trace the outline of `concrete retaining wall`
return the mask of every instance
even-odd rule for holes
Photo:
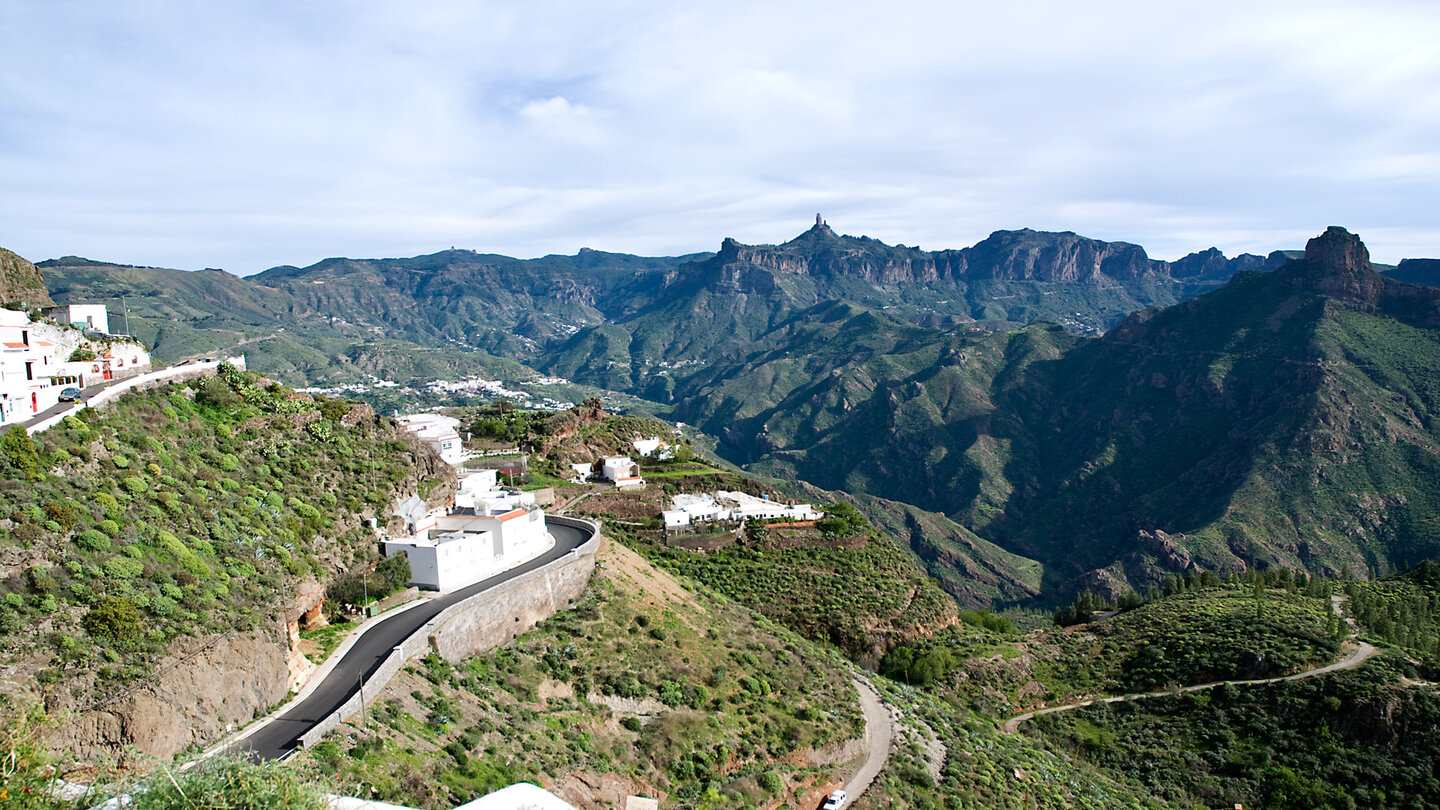
[[[447,608],[395,648],[372,677],[362,687],[365,701],[373,700],[409,660],[433,651],[450,661],[457,662],[477,653],[506,643],[567,606],[584,591],[595,565],[595,556],[601,541],[599,526],[591,522],[557,515],[546,515],[546,521],[594,532],[589,540],[565,556],[540,568],[471,597]],[[300,739],[300,747],[312,747],[345,719],[362,711],[361,695],[357,694],[326,719],[309,730]]]

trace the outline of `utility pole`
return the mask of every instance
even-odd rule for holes
[[[122,296],[122,310],[124,318],[125,330],[125,337],[131,337],[130,328],[128,322],[128,305],[125,296]]]
[[[363,681],[363,675],[357,675],[357,679],[359,682],[359,692],[362,704],[361,727],[363,732],[366,728],[366,708],[365,699],[363,691],[364,684]]]

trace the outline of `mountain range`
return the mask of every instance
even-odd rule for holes
[[[251,277],[110,265],[69,257],[38,265],[56,300],[101,300],[126,294],[135,331],[164,360],[241,345],[254,367],[298,384],[484,373],[512,379],[549,374],[633,395],[715,437],[719,454],[742,466],[856,496],[882,525],[902,535],[952,593],[979,604],[1089,589],[1114,594],[1190,570],[1281,565],[1337,574],[1341,569],[1386,571],[1437,552],[1440,495],[1435,486],[1436,290],[1401,283],[1379,272],[1422,282],[1440,279],[1436,260],[1407,260],[1396,267],[1373,266],[1357,237],[1333,227],[1305,249],[1228,258],[1213,248],[1173,262],[1154,261],[1137,245],[1027,230],[999,231],[969,249],[933,251],[836,234],[819,216],[814,227],[784,244],[748,246],[727,238],[716,253],[651,258],[594,251],[526,260],[455,250],[409,259],[329,259],[306,268],[277,267]]]
[[[393,340],[414,347],[444,347],[515,359],[550,373],[570,374],[607,388],[647,387],[647,363],[689,363],[721,352],[736,355],[752,339],[797,311],[826,301],[845,300],[918,325],[1007,328],[1043,319],[1064,324],[1073,331],[1098,333],[1136,309],[1173,303],[1214,287],[1239,270],[1276,266],[1284,255],[1225,257],[1215,248],[1172,262],[1152,260],[1139,245],[1090,239],[1066,232],[998,231],[974,247],[933,252],[838,234],[817,218],[815,227],[781,245],[747,246],[726,238],[717,253],[648,257],[592,251],[527,260],[457,249],[408,259],[327,259],[305,268],[282,266],[243,279],[215,269],[195,272],[115,265],[71,256],[39,263],[47,287],[61,301],[127,299],[133,332],[152,343],[163,361],[244,342],[255,367],[293,382],[356,379],[373,370],[406,374],[404,362],[353,363]],[[318,340],[327,341],[322,352],[306,352]]]

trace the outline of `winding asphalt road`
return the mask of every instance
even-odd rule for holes
[[[547,521],[547,528],[556,541],[554,547],[540,556],[515,568],[400,613],[373,626],[364,633],[309,696],[291,704],[270,722],[238,742],[239,750],[252,757],[269,760],[282,758],[296,748],[300,737],[313,726],[332,714],[356,693],[361,679],[368,679],[397,646],[449,606],[563,557],[590,539],[591,534],[584,530]]]

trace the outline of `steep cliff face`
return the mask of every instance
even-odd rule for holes
[[[1326,232],[1308,241],[1303,260],[1291,262],[1277,272],[1277,278],[1299,290],[1316,292],[1361,311],[1382,313],[1433,327],[1440,326],[1440,289],[1403,283],[1378,273],[1373,269],[1367,249],[1359,237],[1338,226],[1331,226]]]
[[[741,284],[747,267],[782,273],[820,277],[846,276],[878,283],[925,283],[941,280],[964,283],[989,280],[1081,284],[1154,280],[1192,280],[1223,281],[1239,271],[1267,267],[1267,259],[1246,253],[1230,260],[1215,247],[1171,263],[1150,258],[1142,247],[1130,243],[1095,240],[1069,232],[1042,232],[1029,229],[996,232],[972,247],[931,252],[901,245],[891,246],[870,238],[837,235],[827,224],[819,220],[814,227],[785,244],[749,246],[727,238],[717,254],[694,268],[717,280]]]
[[[0,248],[0,303],[23,302],[30,308],[49,306],[53,305],[46,288],[44,280],[39,269],[29,261],[8,250]]]
[[[104,689],[82,690],[85,695],[101,695],[95,702],[79,703],[74,697],[80,690],[51,693],[45,709],[53,716],[69,716],[71,720],[55,726],[51,744],[81,761],[93,761],[131,746],[146,755],[167,760],[192,745],[203,747],[216,741],[233,728],[245,724],[285,697],[290,684],[284,642],[274,634],[251,632],[231,636],[184,640],[167,658],[156,664],[153,678],[111,693]]]

